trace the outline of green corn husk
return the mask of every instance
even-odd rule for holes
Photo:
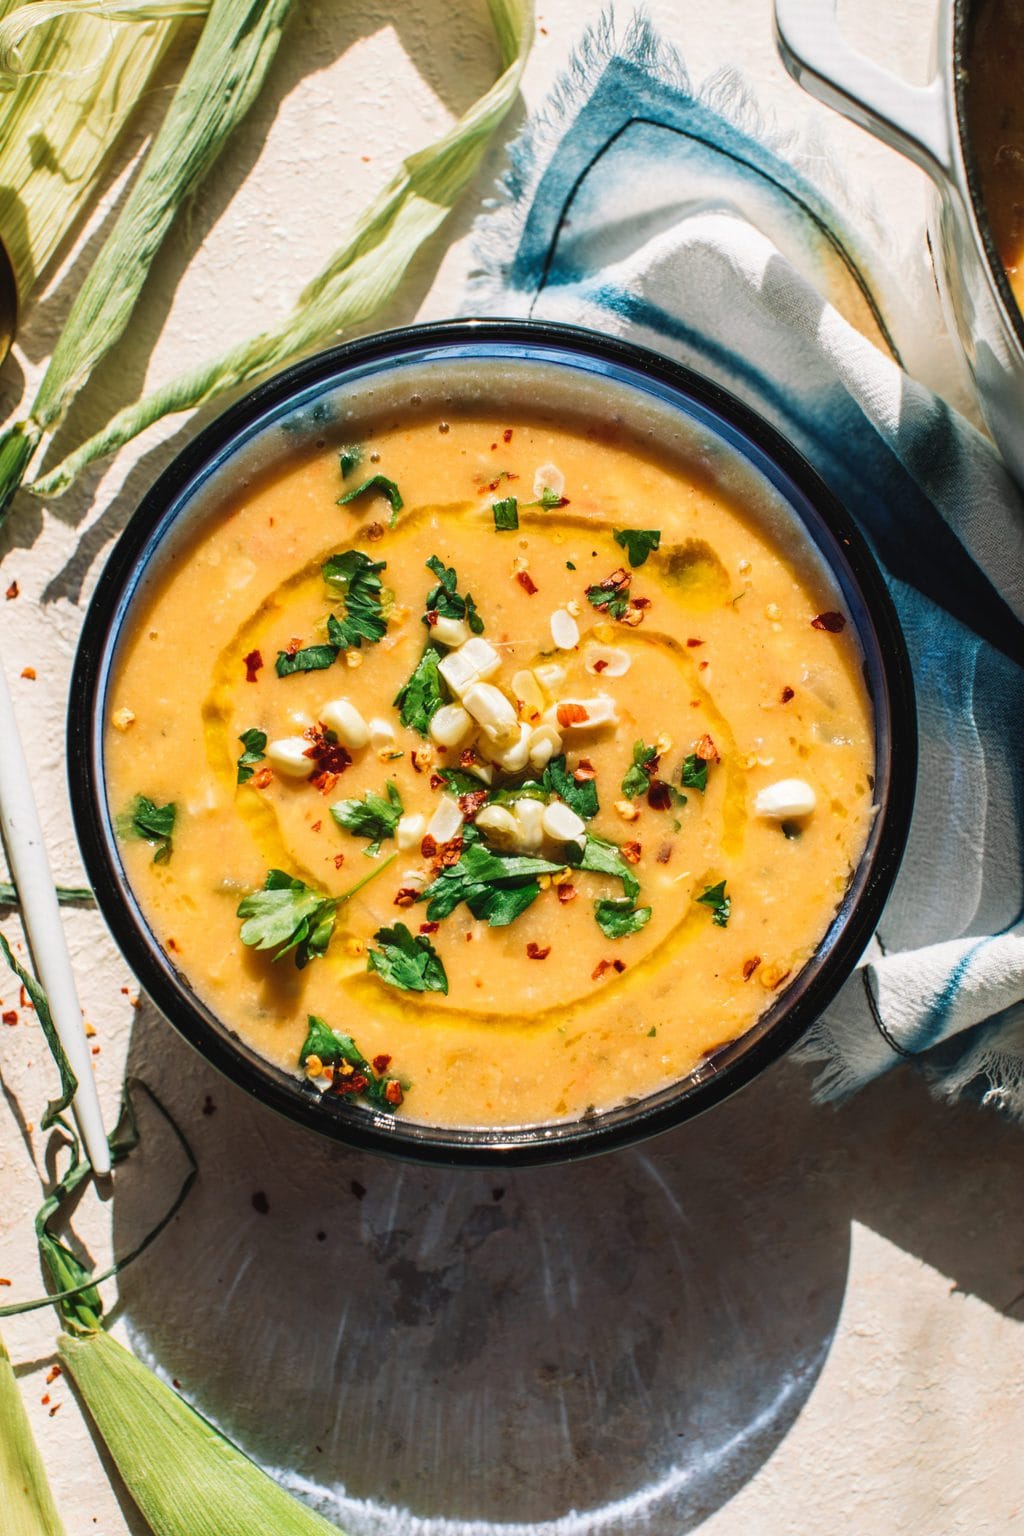
[[[0,1526],[5,1536],[65,1536],[65,1529],[58,1514],[5,1346],[0,1338],[0,1515]]]
[[[445,219],[479,165],[491,137],[514,101],[533,36],[532,6],[525,0],[488,0],[502,59],[502,75],[449,132],[428,148],[408,158],[395,178],[359,221],[351,237],[301,294],[292,312],[280,326],[234,348],[213,361],[185,372],[151,395],[115,415],[107,426],[27,488],[41,496],[61,494],[87,465],[117,449],[160,418],[196,407],[333,339],[348,326],[372,316],[391,298],[414,255]],[[0,443],[0,496],[4,482],[2,463],[4,445]]]
[[[203,30],[137,180],[75,300],[27,419],[14,425],[0,441],[0,520],[44,433],[56,428],[96,365],[124,332],[155,255],[183,201],[193,193],[257,95],[276,50],[293,0],[213,0]]]
[[[124,1482],[155,1536],[332,1536],[338,1536],[337,1528],[294,1499],[105,1331],[60,1338],[59,1355],[76,1384]]]
[[[210,0],[179,0],[172,4],[100,3],[84,0],[55,4],[40,0],[30,6],[0,0],[0,197],[0,238],[10,259],[19,300],[23,303],[96,189],[98,176],[110,151],[176,37],[185,18],[205,10]],[[143,23],[110,25],[115,9],[118,23]]]

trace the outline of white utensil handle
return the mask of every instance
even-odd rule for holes
[[[87,1040],[59,906],[6,676],[0,663],[0,824],[11,872],[19,893],[23,923],[30,943],[36,973],[48,997],[55,1029],[79,1084],[73,1108],[91,1165],[98,1175],[108,1174],[111,1163]]]

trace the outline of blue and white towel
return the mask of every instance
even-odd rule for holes
[[[658,349],[710,376],[767,417],[802,451],[858,519],[885,571],[909,646],[917,686],[921,758],[918,794],[907,855],[878,933],[860,967],[801,1049],[825,1064],[817,1083],[824,1098],[847,1095],[907,1057],[925,1065],[939,1091],[952,1097],[967,1091],[1024,1117],[1024,506],[988,440],[904,372],[866,272],[872,261],[837,210],[755,127],[740,85],[722,77],[697,96],[678,61],[637,21],[617,48],[609,26],[587,37],[552,105],[514,147],[503,198],[478,226],[482,262],[470,308],[583,325]]]

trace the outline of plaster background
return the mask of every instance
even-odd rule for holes
[[[811,1106],[807,1073],[785,1062],[706,1121],[579,1169],[454,1175],[394,1166],[323,1147],[255,1107],[196,1058],[143,1001],[95,913],[66,914],[86,1014],[97,1030],[100,1089],[112,1120],[126,1063],[157,1084],[195,1143],[203,1176],[174,1229],[124,1277],[116,1326],[252,1453],[333,1495],[351,1536],[442,1535],[531,1522],[568,1533],[704,1531],[710,1536],[801,1536],[813,1530],[917,1536],[1006,1532],[1024,1523],[1024,1234],[1019,1213],[1024,1137],[990,1113],[937,1106],[916,1078],[900,1072],[837,1112]],[[300,2],[264,93],[158,259],[128,335],[72,413],[63,441],[77,440],[134,395],[281,314],[404,155],[432,137],[488,85],[495,63],[483,0]],[[80,878],[66,797],[62,743],[67,680],[83,607],[105,554],[136,500],[191,428],[165,421],[48,507],[22,495],[0,541],[4,586],[17,579],[21,597],[3,606],[3,649],[58,879]],[[780,125],[815,130],[882,216],[900,295],[899,336],[913,371],[971,415],[974,408],[934,298],[923,235],[927,187],[918,172],[799,93],[775,59],[768,0],[652,0],[648,12],[699,80],[721,65],[737,65]],[[45,1387],[54,1327],[46,1311],[4,1325],[69,1534],[142,1532],[64,1381]],[[39,1288],[31,1225],[46,1148],[32,1128],[51,1079],[33,1024],[0,1032],[0,1276],[15,1278],[4,1298]],[[152,120],[141,113],[106,199],[56,272],[0,375],[4,416],[35,383]],[[441,317],[457,309],[472,262],[467,230],[501,163],[500,145],[442,235],[418,260],[386,323]],[[845,26],[863,48],[914,79],[925,79],[934,0],[840,0]],[[87,1203],[78,1228],[97,1257],[124,1246],[158,1202],[169,1159],[156,1131],[108,1204]],[[525,108],[541,104],[595,6],[590,0],[546,0],[524,86]],[[0,979],[5,1008],[17,990]]]

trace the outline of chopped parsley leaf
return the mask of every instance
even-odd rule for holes
[[[385,497],[391,505],[390,525],[394,526],[398,513],[405,504],[396,483],[381,474],[375,474],[337,499],[337,506],[346,505],[356,500],[366,493],[373,491]]]
[[[279,651],[276,662],[276,674],[281,678],[298,673],[325,669],[331,666],[337,658],[340,648],[334,644],[316,644],[293,652]]]
[[[461,902],[465,902],[475,918],[487,920],[490,926],[506,926],[522,913],[540,893],[537,875],[557,873],[564,865],[528,856],[500,856],[484,847],[471,827],[463,831],[465,845],[457,863],[443,870],[421,894],[419,899],[428,901],[427,918],[433,922],[447,917]]]
[[[568,498],[556,492],[549,487],[544,487],[540,496],[536,501],[527,505],[539,506],[545,509],[559,508],[568,504]]]
[[[445,783],[453,796],[457,797],[471,793],[475,793],[488,788],[481,779],[465,770],[445,767],[438,769],[437,774]]]
[[[696,899],[698,903],[706,905],[712,909],[712,922],[717,926],[724,928],[728,924],[731,908],[731,897],[725,894],[726,881],[722,880],[715,885],[707,888]]]
[[[617,844],[587,833],[583,850],[574,854],[571,844],[566,847],[566,862],[586,871],[608,875],[621,881],[624,893],[631,901],[635,901],[640,892],[640,884],[623,858]]]
[[[424,935],[413,935],[405,924],[398,922],[392,926],[379,929],[374,936],[381,948],[368,951],[367,969],[380,976],[384,982],[401,990],[420,992],[433,991],[448,994],[448,979],[442,962],[428,937]]]
[[[333,933],[337,902],[280,870],[272,869],[267,872],[263,888],[243,898],[235,914],[244,920],[240,932],[242,943],[259,950],[276,950],[272,957],[275,962],[294,952],[296,966],[301,969],[312,959],[325,954]]]
[[[586,587],[586,597],[594,607],[605,612],[612,618],[621,619],[628,612],[630,605],[629,590],[630,580],[628,573],[622,573],[623,579],[617,580],[610,578],[603,582]]]
[[[272,957],[275,962],[294,951],[295,965],[301,970],[310,960],[324,955],[332,937],[338,908],[386,869],[397,855],[392,855],[338,897],[328,897],[278,868],[268,870],[262,889],[242,898],[235,915],[243,919],[239,937],[244,944],[258,950],[276,950]]]
[[[237,761],[237,782],[240,786],[253,777],[254,765],[263,760],[267,743],[267,734],[255,728],[250,728],[237,737],[244,749]]]
[[[684,760],[681,771],[681,781],[684,787],[697,789],[702,792],[706,792],[708,768],[708,762],[691,752]]]
[[[621,783],[622,794],[632,799],[647,793],[659,755],[655,746],[648,746],[641,740],[634,743],[632,763]]]
[[[577,780],[567,767],[566,757],[561,755],[551,759],[544,770],[543,783],[548,792],[558,796],[577,814],[586,820],[592,819],[598,812],[599,808],[596,780]]]
[[[330,589],[343,597],[346,613],[343,621],[333,614],[328,617],[328,633],[331,643],[342,649],[359,648],[364,639],[374,644],[386,635],[387,623],[383,613],[382,585],[379,573],[386,569],[386,561],[372,561],[364,552],[352,549],[330,557],[321,567],[324,580]]]
[[[517,497],[511,496],[492,503],[495,531],[510,531],[517,530],[519,526]]]
[[[633,900],[627,897],[611,899],[602,899],[595,902],[595,919],[605,936],[612,939],[624,937],[640,930],[649,922],[652,914],[652,907],[636,907]]]
[[[119,825],[123,835],[137,837],[148,842],[154,849],[152,862],[166,862],[170,857],[172,850],[172,836],[176,818],[176,805],[173,801],[158,807],[150,798],[140,794],[133,799]]]
[[[436,555],[429,558],[425,565],[438,577],[438,584],[428,592],[425,605],[427,611],[422,621],[429,626],[430,620],[428,615],[432,613],[457,620],[465,620],[473,633],[479,635],[484,631],[484,625],[471,594],[462,595],[457,590],[457,573],[453,567],[445,567]]]
[[[392,704],[399,709],[402,724],[427,738],[430,720],[447,700],[447,690],[438,671],[441,654],[434,646],[428,645],[407,682],[395,697]]]
[[[506,806],[514,804],[518,800],[527,799],[548,802],[550,791],[548,785],[529,778],[520,783],[494,789],[489,792],[489,803]]]
[[[341,474],[343,480],[347,479],[361,464],[364,454],[364,449],[362,445],[357,444],[342,448],[339,457]]]
[[[309,1015],[307,1036],[299,1055],[299,1065],[304,1069],[310,1056],[315,1056],[324,1066],[352,1068],[349,1076],[354,1082],[354,1087],[347,1088],[348,1078],[341,1076],[340,1083],[342,1092],[355,1092],[364,1097],[377,1109],[391,1113],[402,1101],[402,1093],[392,1088],[389,1096],[389,1085],[396,1084],[401,1088],[398,1078],[378,1076],[350,1036],[341,1034],[330,1028],[323,1019],[315,1015]]]
[[[657,551],[660,545],[661,534],[659,530],[614,530],[613,535],[615,542],[626,551],[631,569],[643,566],[651,552]]]
[[[354,835],[372,839],[364,853],[373,858],[380,853],[382,839],[393,837],[404,808],[399,791],[394,781],[387,781],[386,798],[368,789],[362,800],[354,798],[341,801],[331,807],[331,816],[336,822]]]

